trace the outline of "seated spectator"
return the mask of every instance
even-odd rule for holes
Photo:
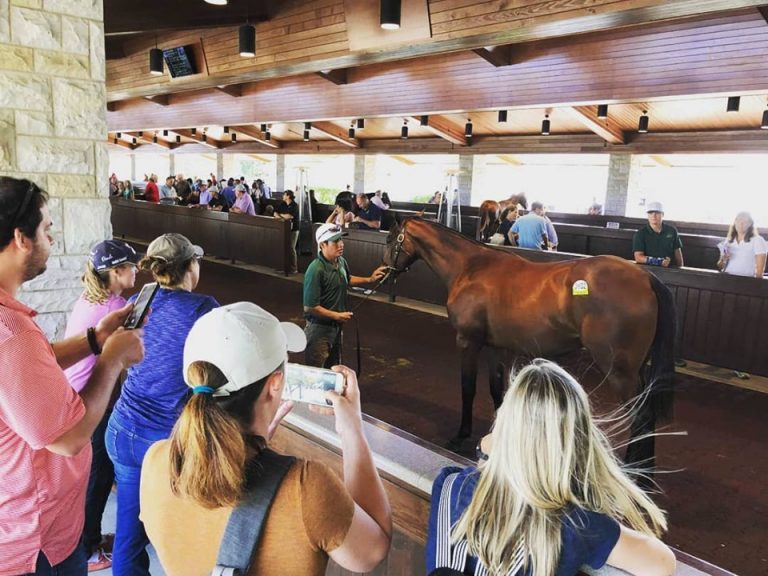
[[[207,206],[212,198],[212,194],[209,188],[209,184],[203,184],[199,193],[198,202],[198,206]]]
[[[353,221],[354,217],[350,200],[346,197],[339,195],[336,200],[336,206],[332,212],[326,220],[326,223],[336,224],[337,226],[346,227]]]
[[[489,573],[493,574],[574,575],[586,564],[596,569],[608,564],[634,575],[672,575],[675,570],[675,554],[657,538],[666,528],[665,514],[628,476],[592,417],[587,394],[576,380],[557,364],[539,358],[512,377],[491,433],[479,446],[480,461],[477,467],[444,469],[434,481],[427,544],[427,571],[449,565],[452,556],[459,564],[452,566],[467,574]]]
[[[539,214],[543,210],[543,205],[539,202],[533,202],[531,205],[531,212],[517,219],[513,224],[511,230],[516,236],[518,246],[531,249],[542,250],[546,248],[548,244],[547,225],[546,219]]]
[[[730,227],[726,239],[717,245],[720,250],[720,258],[717,264],[719,269],[726,273],[743,276],[752,276],[758,278],[763,278],[766,265],[766,255],[768,248],[765,241],[757,232],[754,221],[748,212],[739,212]]]
[[[647,207],[648,225],[636,231],[633,237],[633,246],[634,260],[640,264],[668,267],[673,263],[677,266],[683,266],[682,244],[677,231],[673,226],[663,223],[664,210],[661,202],[650,202]]]
[[[234,182],[233,178],[229,178],[226,185],[222,190],[222,194],[225,199],[230,207],[233,206],[236,200],[236,196],[234,188]]]
[[[145,188],[144,195],[145,200],[149,202],[160,203],[160,197],[159,190],[157,186],[157,175],[153,173],[150,175]]]
[[[126,306],[127,302],[122,296],[123,291],[134,287],[139,256],[131,246],[120,240],[108,240],[97,244],[91,251],[82,280],[85,289],[73,307],[66,327],[65,338],[78,336],[110,313]],[[88,560],[88,571],[102,570],[111,567],[111,554],[114,535],[102,534],[102,518],[114,481],[114,468],[107,454],[104,438],[107,423],[112,411],[109,405],[91,438],[92,456],[85,502],[85,521],[82,538]],[[63,371],[72,387],[78,393],[84,388],[91,376],[97,361],[97,356],[92,354]]]
[[[290,404],[281,404],[287,353],[302,351],[307,340],[298,325],[282,322],[253,303],[239,302],[210,312],[196,322],[185,342],[183,376],[193,392],[170,439],[154,444],[146,455],[141,481],[141,514],[150,540],[154,545],[164,569],[168,575],[211,574],[232,508],[241,501],[244,488],[260,468],[283,464],[267,446],[282,417],[290,410]],[[266,526],[255,550],[248,574],[324,576],[329,556],[346,571],[371,572],[387,554],[393,526],[388,500],[363,433],[358,385],[354,371],[339,365],[334,369],[344,374],[347,386],[344,395],[327,392],[344,450],[344,481],[322,463],[299,459],[285,463],[288,468],[267,511]]]
[[[513,205],[515,206],[505,208],[501,215],[499,228],[494,236],[498,235],[501,236],[501,245],[510,246],[517,246],[515,235],[512,231],[512,227],[514,223],[518,218],[519,214],[518,209],[518,205]],[[498,239],[494,243],[494,239],[492,236],[492,243],[496,244],[498,243]]]
[[[590,215],[602,215],[603,208],[601,204],[597,203],[593,203],[589,208],[587,214]]]
[[[200,196],[201,190],[205,190],[205,184],[202,184],[198,187],[192,187],[190,194],[186,198],[180,200],[181,205],[196,207],[199,203]]]
[[[123,198],[125,199],[134,200],[134,196],[135,192],[132,184],[130,180],[125,180],[124,183]]]
[[[381,190],[377,190],[371,198],[371,202],[382,210],[388,210],[391,205],[388,200],[388,195],[387,197],[387,201],[384,200],[384,194]]]
[[[250,196],[242,185],[238,184],[235,188],[236,199],[234,205],[230,208],[230,212],[248,214],[254,216],[256,215],[254,204]]]
[[[123,181],[117,181],[117,188],[114,194],[112,195],[122,197],[125,191],[125,185]]]
[[[109,179],[109,190],[110,196],[117,195],[118,187],[118,179],[115,173],[112,173],[112,174]]]
[[[207,208],[214,211],[227,212],[229,211],[229,205],[227,201],[223,196],[216,185],[210,188],[211,198],[208,203]]]
[[[380,208],[370,201],[366,194],[362,193],[357,193],[356,198],[358,209],[357,215],[353,218],[353,222],[357,228],[371,230],[377,230],[381,227],[382,212]]]
[[[159,189],[160,197],[160,203],[167,204],[175,204],[178,197],[176,189],[174,187],[174,181],[175,181],[173,176],[168,176],[166,179],[164,184],[160,185]]]

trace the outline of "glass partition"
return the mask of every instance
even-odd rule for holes
[[[332,204],[338,192],[351,188],[354,181],[354,158],[353,154],[337,155],[320,154],[310,155],[297,155],[285,155],[285,177],[284,182],[285,188],[297,191],[303,188],[307,190],[314,189],[317,201],[321,203]]]
[[[156,174],[161,182],[170,172],[170,154],[142,153],[135,154],[136,162],[136,169],[135,180],[140,181],[144,181],[152,174]]]
[[[459,158],[458,154],[446,155],[390,155],[378,154],[366,156],[366,170],[365,177],[367,194],[379,190],[387,192],[391,201],[414,202],[428,202],[436,192],[444,192],[449,185],[456,189],[455,179],[459,168]]]
[[[210,174],[216,174],[216,169],[217,161],[215,152],[207,154],[174,154],[174,169],[176,175],[180,174],[187,178],[206,180],[210,178]]]
[[[218,176],[224,179],[233,178],[245,178],[246,182],[251,183],[256,179],[260,179],[266,183],[271,188],[275,188],[277,166],[276,155],[272,154],[223,154],[224,173]]]

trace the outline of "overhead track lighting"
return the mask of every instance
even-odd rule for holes
[[[306,131],[311,130],[312,126],[311,122],[305,122],[304,125],[304,130]]]
[[[242,57],[255,57],[256,47],[256,32],[255,27],[249,24],[245,24],[239,27],[239,55]]]
[[[768,130],[768,109],[763,112],[761,127],[761,129],[766,130]]]
[[[643,110],[643,112],[639,120],[638,132],[643,134],[648,133],[649,127],[649,118],[647,115],[647,110]]]
[[[420,125],[423,126],[428,126],[429,124],[429,116],[427,115],[422,115],[420,119]]]
[[[156,143],[158,142],[158,138],[156,132],[153,136],[153,143],[157,144]]]
[[[401,139],[407,139],[408,137],[408,123],[407,118],[405,121],[404,119],[404,124],[401,128]]]
[[[498,113],[498,122],[501,123],[507,122],[508,116],[508,111],[506,110],[499,110]]]
[[[264,131],[264,138],[266,141],[270,141],[271,139],[271,134],[269,130],[268,129],[265,133]]]
[[[223,129],[224,134],[228,134],[230,131],[229,127],[228,126],[224,126]]]
[[[727,103],[727,112],[738,112],[740,105],[740,96],[733,96],[728,98]]]
[[[122,133],[121,132],[117,132],[116,135],[117,138],[121,138],[122,137]]]
[[[192,127],[194,128],[191,128],[191,133],[192,135],[196,135],[197,130],[196,127]]]
[[[231,133],[231,142],[236,143],[237,139],[237,136],[235,132]]]
[[[549,118],[549,114],[545,114],[545,118],[542,122],[541,129],[541,135],[547,136],[550,135],[550,130],[551,124]]]
[[[176,136],[176,143],[181,143],[181,136],[177,135]]]
[[[365,125],[365,120],[364,118],[360,118],[358,119],[357,120],[357,129],[364,129]]]
[[[597,106],[597,118],[603,120],[607,119],[608,115],[608,105],[606,104],[601,104]]]
[[[163,132],[163,136],[166,137],[169,135],[169,131],[166,129],[164,129]]]
[[[353,123],[352,121],[348,130],[348,134],[349,138],[355,138],[355,125],[354,120]]]
[[[310,131],[307,129],[305,129],[303,133],[303,139],[305,142],[310,140]]]
[[[132,138],[132,144],[136,145],[137,144],[137,140],[134,136],[134,138]]]
[[[471,119],[468,118],[466,123],[465,126],[465,132],[464,134],[466,138],[472,138],[473,132],[473,127]]]
[[[116,144],[118,143],[118,139],[115,137],[113,140],[113,144],[117,145]]]
[[[150,73],[154,75],[162,75],[164,70],[163,67],[163,53],[161,49],[156,47],[149,50],[149,63]]]
[[[389,30],[396,30],[400,28],[401,20],[401,0],[380,0],[380,25],[382,29]]]
[[[268,128],[266,123],[261,123],[260,126],[260,130],[261,132],[265,132],[269,129]]]

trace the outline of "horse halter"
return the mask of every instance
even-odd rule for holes
[[[397,237],[392,261],[392,265],[387,267],[389,273],[399,274],[409,270],[409,266],[398,268],[397,263],[401,252],[405,254],[408,257],[414,256],[402,247],[405,237],[405,223]]]

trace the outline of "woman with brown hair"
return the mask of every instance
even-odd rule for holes
[[[233,508],[284,459],[267,449],[267,442],[290,406],[281,403],[287,352],[299,352],[307,345],[303,331],[295,324],[281,323],[273,316],[253,303],[241,302],[215,309],[198,320],[189,334],[184,349],[184,376],[193,393],[168,440],[156,443],[146,454],[141,481],[141,518],[168,576],[202,576],[212,573]],[[287,469],[271,501],[259,500],[259,505],[267,507],[263,530],[251,557],[249,576],[291,575],[318,576],[325,574],[328,558],[352,572],[369,572],[384,558],[389,548],[392,527],[390,507],[362,430],[359,391],[354,371],[338,365],[335,370],[344,374],[347,388],[343,395],[327,391],[326,396],[332,403],[343,454],[344,483],[323,464],[300,459],[284,464]]]
[[[726,239],[719,244],[720,258],[717,265],[724,273],[759,278],[763,277],[766,265],[766,253],[768,249],[766,242],[758,233],[753,220],[749,212],[739,212],[729,229]]]

